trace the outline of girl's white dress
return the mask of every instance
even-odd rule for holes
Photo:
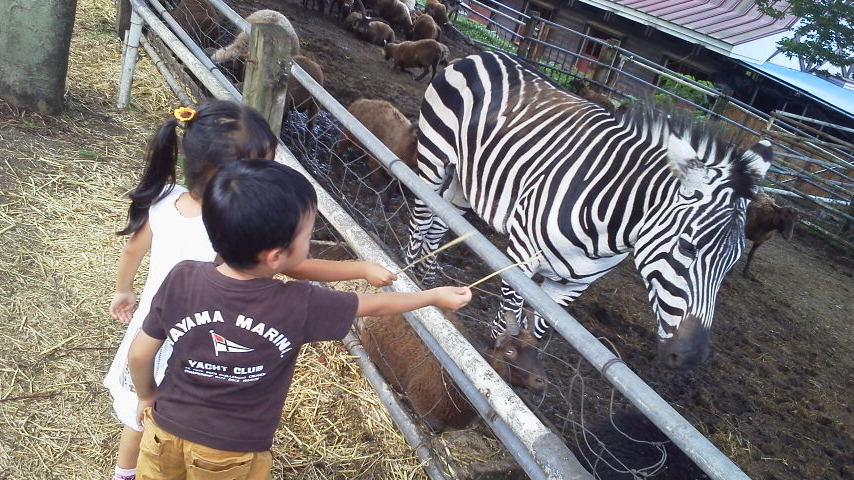
[[[186,188],[176,185],[169,195],[149,207],[149,224],[152,231],[152,237],[148,275],[137,308],[134,313],[104,381],[104,386],[108,388],[113,399],[114,410],[119,420],[130,428],[139,431],[136,421],[137,399],[127,364],[127,358],[130,345],[140,330],[143,322],[149,311],[152,300],[166,276],[174,266],[184,260],[213,261],[216,257],[205,230],[201,216],[193,217],[185,217],[180,214],[175,204],[181,194],[187,192]],[[157,384],[161,382],[165,372],[167,360],[171,354],[171,346],[165,343],[155,358],[154,374]]]

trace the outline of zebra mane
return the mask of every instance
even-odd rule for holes
[[[651,130],[654,140],[665,145],[668,135],[676,135],[689,143],[705,166],[711,168],[725,168],[728,173],[727,181],[737,197],[752,199],[761,180],[750,169],[749,153],[745,155],[746,150],[736,145],[730,131],[729,133],[720,122],[710,122],[706,119],[698,119],[689,115],[686,111],[673,108],[659,108],[649,100],[617,112],[619,119],[627,124],[634,124],[637,128]]]

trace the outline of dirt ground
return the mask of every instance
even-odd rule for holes
[[[751,477],[761,479],[850,478],[854,473],[854,415],[850,398],[854,386],[852,345],[854,309],[854,265],[851,258],[800,231],[790,243],[777,238],[759,249],[752,268],[758,280],[741,278],[742,259],[725,281],[719,294],[713,340],[715,352],[708,364],[690,373],[668,372],[654,363],[654,322],[643,285],[630,259],[595,284],[569,310],[596,335],[610,341],[630,366]],[[427,81],[417,82],[408,74],[393,71],[380,57],[380,48],[357,41],[330,18],[302,10],[296,0],[232,2],[243,14],[255,8],[276,7],[290,17],[301,37],[303,53],[317,60],[324,67],[326,88],[345,105],[357,97],[383,98],[396,104],[413,121]],[[560,340],[552,340],[547,349],[550,379],[556,386],[570,383],[559,371],[575,357],[570,347]],[[545,416],[556,423],[560,413],[544,407],[562,394],[552,391],[536,402]],[[475,49],[448,35],[443,40],[451,47],[452,57],[467,54]],[[465,264],[470,259],[446,255],[444,264]]]

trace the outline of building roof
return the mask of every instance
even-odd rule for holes
[[[662,31],[704,46],[720,53],[727,54],[734,46],[785,32],[797,22],[798,18],[788,14],[779,20],[759,12],[754,0],[579,0],[596,7],[607,10],[645,25],[650,25]],[[787,4],[786,0],[779,0],[776,5],[778,9]]]
[[[749,68],[765,76],[776,80],[804,93],[810,97],[834,110],[838,111],[850,117],[854,117],[854,90],[843,88],[819,76],[767,62],[760,64],[747,61],[743,61]]]

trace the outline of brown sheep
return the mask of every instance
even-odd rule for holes
[[[431,81],[435,76],[438,64],[447,65],[449,58],[449,51],[448,47],[432,39],[425,39],[416,41],[409,41],[393,44],[386,45],[384,52],[384,56],[386,60],[392,59],[395,66],[401,70],[408,72],[407,68],[416,67],[424,68],[423,72],[414,80],[421,80],[432,67]]]
[[[445,5],[436,0],[427,0],[425,7],[425,12],[432,17],[441,30],[444,26],[444,25],[448,23],[447,8]]]
[[[285,108],[285,112],[295,109],[300,112],[307,111],[309,127],[313,127],[315,118],[320,109],[320,107],[307,90],[295,79],[293,75],[289,75],[287,90],[288,96]],[[310,76],[322,86],[324,83],[324,77],[322,68],[315,62],[306,56],[292,56],[292,60],[298,64]]]
[[[439,41],[441,34],[441,30],[434,20],[430,15],[422,14],[413,22],[412,30],[407,36],[408,39],[413,40],[431,39]]]
[[[760,192],[750,204],[747,210],[745,232],[746,238],[752,240],[753,244],[748,256],[742,275],[746,278],[752,278],[748,272],[749,267],[756,249],[766,241],[772,238],[775,232],[779,232],[785,240],[790,240],[793,235],[795,225],[799,220],[799,211],[793,208],[777,206],[770,195]]]
[[[405,34],[411,31],[412,27],[412,22],[409,8],[398,0],[377,0],[374,4],[374,8],[378,15],[389,22],[393,27],[398,29]]]
[[[356,21],[353,28],[357,37],[363,40],[379,46],[384,46],[395,41],[395,37],[394,32],[388,24],[382,21],[375,20],[367,23]]]
[[[358,22],[359,22],[365,18],[363,14],[359,12],[352,12],[347,15],[343,21],[344,28],[350,31],[354,30]]]
[[[347,110],[410,168],[414,168],[416,164],[418,126],[411,122],[392,104],[384,100],[362,99],[351,102]],[[377,160],[369,155],[369,161],[374,169],[371,175],[371,182],[377,190],[389,182],[390,176]],[[343,135],[337,142],[334,151],[339,156],[351,145],[364,150],[360,143],[346,131],[342,131]],[[389,187],[386,191],[385,203],[389,202],[396,189]]]
[[[298,55],[300,51],[300,47],[299,38],[289,20],[282,13],[272,10],[258,10],[247,16],[245,20],[251,24],[264,23],[276,24],[284,28],[290,41],[291,47],[290,55],[294,56]],[[243,56],[247,53],[250,39],[249,35],[245,32],[241,31],[237,36],[232,43],[215,51],[211,56],[212,62],[219,63],[234,60]]]
[[[401,314],[392,316],[363,318],[356,321],[356,330],[366,351],[391,387],[406,397],[414,412],[425,421],[433,431],[440,432],[448,428],[455,429],[465,428],[477,417],[477,413],[444,369]],[[519,330],[516,336],[510,335],[509,330],[496,338],[493,346],[479,349],[481,354],[505,381],[517,386],[523,386],[535,391],[541,391],[545,385],[545,375],[542,364],[537,357],[537,340],[526,330]],[[444,311],[446,315],[460,332],[467,337],[467,331],[453,312]]]
[[[220,15],[217,9],[206,1],[202,0],[182,0],[171,13],[176,22],[194,39],[199,46],[206,48],[215,46],[219,39],[220,31]]]

